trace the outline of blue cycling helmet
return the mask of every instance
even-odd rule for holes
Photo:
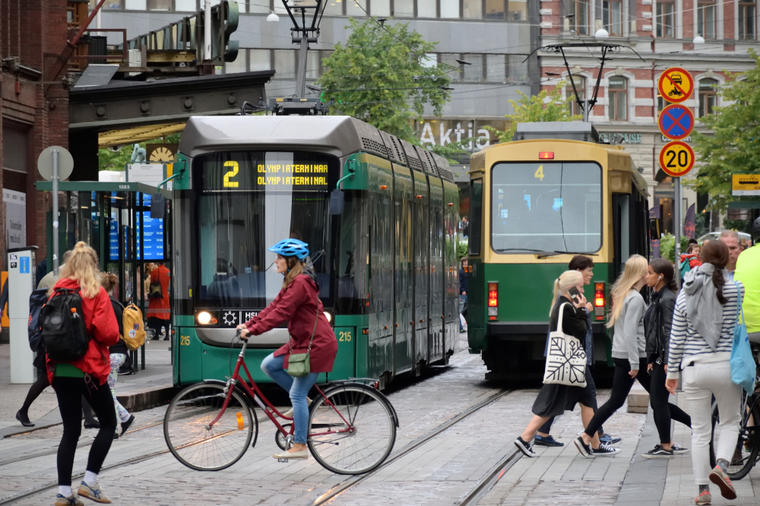
[[[268,249],[271,251],[284,257],[295,256],[300,260],[304,260],[309,255],[308,244],[297,239],[289,238],[278,242]]]

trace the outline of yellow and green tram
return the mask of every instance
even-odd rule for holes
[[[633,253],[648,254],[647,226],[648,220],[646,182],[633,164],[631,156],[623,148],[574,138],[587,139],[596,134],[589,123],[531,123],[525,135],[518,129],[519,140],[491,146],[475,154],[471,159],[468,303],[467,313],[469,346],[472,353],[481,353],[488,370],[488,379],[513,379],[537,376],[542,370],[553,282],[576,254],[588,255],[594,262],[594,279],[584,295],[593,302],[594,362],[609,362],[611,340],[605,325],[611,301],[609,290],[626,259]]]
[[[282,277],[271,267],[276,255],[266,249],[280,239],[293,236],[308,243],[324,306],[338,340],[338,355],[329,380],[368,376],[386,383],[402,373],[419,373],[426,365],[447,363],[458,332],[456,234],[458,218],[458,191],[446,160],[352,117],[341,116],[289,116],[222,116],[190,118],[181,138],[173,188],[174,327],[176,343],[172,350],[175,385],[228,376],[241,344],[234,337],[234,327],[261,311],[281,291]],[[246,350],[248,363],[256,363],[289,340],[287,328],[277,328],[251,339]],[[256,381],[269,381],[256,367],[252,371]]]

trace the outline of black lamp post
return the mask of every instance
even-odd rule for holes
[[[319,35],[319,26],[323,15],[327,0],[281,0],[293,24],[291,29],[292,43],[300,43],[298,58],[296,92],[299,98],[303,98],[305,94],[305,77],[307,65],[307,53],[309,43],[316,43]]]

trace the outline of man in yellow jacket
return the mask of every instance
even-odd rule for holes
[[[753,236],[755,240],[755,245],[743,251],[738,257],[736,267],[735,278],[743,283],[745,288],[745,294],[743,302],[743,310],[750,341],[760,344],[760,216],[754,220],[753,227]]]

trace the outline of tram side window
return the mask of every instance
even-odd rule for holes
[[[595,163],[583,162],[546,162],[542,163],[496,163],[492,169],[492,187],[491,212],[492,230],[491,243],[494,251],[501,252],[547,251],[589,253],[597,251],[601,246],[602,215],[601,210],[601,167]]]
[[[483,185],[482,178],[471,181],[470,193],[471,197],[470,210],[468,246],[469,254],[475,256],[480,255],[481,251],[482,225],[482,200],[483,194],[482,189]]]

